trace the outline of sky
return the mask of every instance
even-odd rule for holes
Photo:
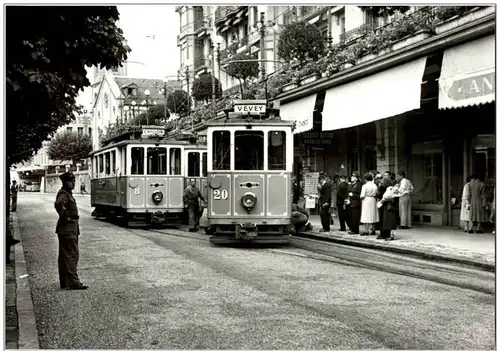
[[[177,76],[177,71],[180,65],[179,50],[177,46],[177,36],[179,33],[179,14],[175,12],[175,5],[117,5],[120,16],[120,21],[119,25],[132,50],[128,58],[128,75],[132,77],[141,77],[162,78],[169,75]],[[148,36],[154,36],[154,38],[148,38]]]

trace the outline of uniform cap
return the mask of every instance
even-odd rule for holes
[[[62,182],[71,181],[76,179],[75,175],[71,172],[66,172],[59,176]]]

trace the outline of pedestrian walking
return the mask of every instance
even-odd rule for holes
[[[411,199],[410,195],[413,190],[413,186],[411,182],[407,179],[404,171],[399,171],[396,179],[399,184],[398,191],[400,195],[399,198],[399,207],[400,225],[401,229],[408,229],[412,226],[411,222],[412,218],[411,211]]]
[[[475,178],[472,175],[467,177],[466,182],[463,189],[462,195],[462,199],[460,216],[460,220],[464,222],[464,232],[472,233],[471,210],[471,199],[470,182]]]
[[[359,173],[353,171],[351,178],[351,184],[349,185],[349,189],[348,198],[347,202],[349,206],[348,211],[348,222],[350,229],[349,234],[359,234],[359,229],[361,213],[361,201],[360,197],[361,191],[362,186],[360,178]]]
[[[13,180],[10,188],[11,200],[11,212],[16,212],[17,208],[17,200],[19,189],[19,187],[16,180]]]
[[[199,201],[200,199],[205,202],[207,202],[196,185],[196,179],[190,179],[190,184],[186,187],[183,198],[185,206],[188,210],[189,218],[189,231],[194,232],[198,231],[200,215],[200,208]]]
[[[377,206],[380,210],[379,214],[380,226],[380,234],[376,239],[394,240],[394,235],[393,231],[397,229],[398,223],[398,218],[397,216],[398,208],[396,204],[396,195],[393,191],[392,182],[389,177],[384,177],[381,182],[379,188],[379,192],[382,196]]]
[[[76,201],[72,192],[75,187],[75,175],[71,172],[66,172],[61,175],[62,187],[57,194],[54,206],[59,216],[55,231],[58,236],[59,246],[58,266],[60,283],[61,289],[76,290],[84,290],[89,288],[81,283],[77,271],[77,267],[79,259],[79,237],[80,233],[79,226],[79,215]]]
[[[378,189],[373,180],[373,175],[370,173],[365,173],[364,178],[366,183],[361,188],[360,198],[362,202],[361,211],[361,217],[360,222],[365,225],[364,232],[360,235],[375,235],[375,223],[379,222],[379,214],[377,206],[377,202],[376,198]]]
[[[471,214],[471,220],[473,223],[473,229],[477,233],[483,233],[483,223],[488,222],[488,212],[487,214],[488,207],[486,199],[486,195],[484,181],[484,177],[480,174],[476,175],[474,180],[469,183],[470,190],[471,196],[471,204],[470,208]]]
[[[328,176],[325,175],[322,179],[320,184],[319,191],[319,199],[318,201],[320,209],[320,216],[322,227],[322,232],[330,232],[331,218],[330,212],[331,202],[331,184],[329,180]]]
[[[348,215],[347,210],[347,206],[345,203],[348,197],[348,185],[347,180],[345,175],[340,175],[337,186],[336,201],[337,210],[340,226],[340,231],[346,231],[346,224]]]

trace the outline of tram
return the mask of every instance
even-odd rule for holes
[[[234,112],[227,112],[227,118],[207,122],[208,175],[207,180],[208,190],[207,227],[206,232],[211,235],[209,240],[214,244],[225,244],[241,242],[284,244],[289,242],[292,208],[293,134],[294,122],[281,120],[277,115],[280,111],[276,109],[266,109],[266,102],[262,100],[234,100]]]
[[[91,186],[91,206],[95,208],[91,215],[96,218],[105,218],[112,221],[116,220],[127,226],[132,222],[141,222],[149,224],[179,224],[187,220],[187,213],[184,206],[183,197],[184,191],[190,179],[195,178],[201,191],[206,193],[207,155],[206,144],[199,143],[195,134],[189,133],[167,136],[163,126],[139,126],[119,136],[100,149],[90,153],[92,167]]]

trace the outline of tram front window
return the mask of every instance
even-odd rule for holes
[[[150,175],[166,175],[167,173],[166,165],[167,165],[166,157],[167,153],[167,149],[163,147],[159,147],[155,148],[149,147],[147,150],[147,154],[148,166],[147,173]]]
[[[270,131],[268,138],[268,170],[286,170],[286,133],[283,131]]]
[[[135,147],[131,148],[131,174],[134,175],[143,175],[144,173],[144,148],[140,147]]]
[[[212,146],[213,154],[213,164],[212,166],[213,170],[230,170],[231,149],[230,140],[230,131],[214,131],[213,134]]]
[[[261,131],[252,131],[244,130],[244,131],[235,131],[235,170],[264,170],[264,133]]]
[[[200,175],[200,154],[197,152],[189,152],[188,155],[188,177],[199,177]]]

